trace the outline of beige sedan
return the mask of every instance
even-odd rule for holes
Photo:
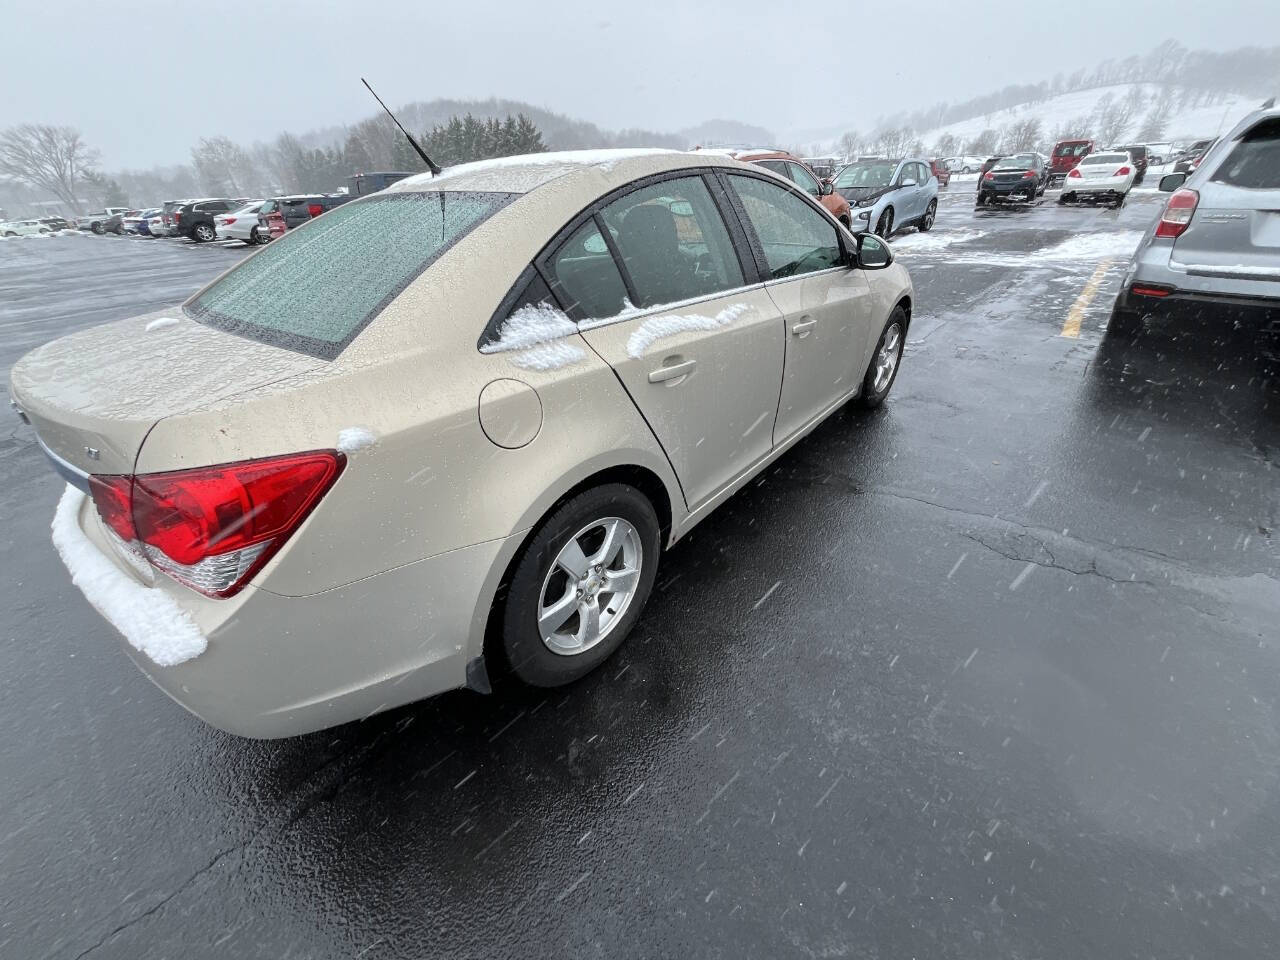
[[[851,235],[807,195],[766,172],[728,158],[663,151],[609,151],[506,158],[415,177],[331,211],[249,257],[177,308],[86,330],[32,351],[11,372],[11,398],[68,484],[53,521],[53,539],[76,584],[120,633],[136,664],[173,699],[214,726],[245,736],[278,737],[323,728],[460,686],[486,691],[496,670],[541,687],[571,683],[612,655],[641,616],[662,552],[843,403],[879,406],[893,385],[912,312],[911,280],[883,241]]]

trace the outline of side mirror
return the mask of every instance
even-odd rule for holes
[[[821,180],[821,196],[828,196],[834,194],[834,187],[832,181],[828,179]]]
[[[917,181],[914,179],[906,179],[901,182],[900,187],[912,187],[917,186]]]
[[[1158,186],[1161,192],[1171,192],[1177,189],[1187,180],[1188,176],[1186,173],[1173,173],[1162,176]]]
[[[865,270],[887,268],[892,262],[892,253],[887,243],[880,237],[872,233],[864,231],[856,234],[858,266]]]

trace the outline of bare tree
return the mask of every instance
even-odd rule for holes
[[[914,132],[908,127],[897,128],[891,127],[883,129],[876,134],[876,144],[879,152],[888,157],[900,157],[908,150],[914,139]]]
[[[203,188],[213,193],[235,196],[244,195],[255,175],[252,162],[245,150],[225,136],[217,136],[209,138],[201,138],[192,149],[192,159]]]
[[[958,139],[953,135],[948,133],[941,136],[937,141],[934,148],[935,155],[943,158],[955,155],[960,151],[960,145]]]
[[[86,145],[75,128],[47,125],[24,124],[7,129],[0,136],[0,177],[50,192],[76,212],[81,210],[77,189],[95,168],[100,154]]]
[[[1110,145],[1115,144],[1124,138],[1135,118],[1137,108],[1133,97],[1117,99],[1108,94],[1098,100],[1093,119],[1094,126],[1104,144]]]
[[[1173,88],[1165,86],[1153,102],[1137,134],[1137,139],[1144,142],[1159,141],[1164,137],[1173,112],[1174,100],[1176,95]]]
[[[1004,150],[1012,151],[1025,151],[1035,149],[1041,138],[1042,133],[1040,120],[1035,117],[1029,117],[1010,125],[1002,142]]]
[[[846,158],[851,158],[855,156],[861,141],[861,135],[856,131],[847,131],[840,137],[839,144],[839,149]]]
[[[1089,117],[1077,117],[1066,121],[1055,128],[1051,135],[1051,139],[1055,143],[1065,140],[1088,139],[1092,128],[1092,123]]]
[[[967,152],[976,155],[989,156],[995,151],[999,143],[1000,135],[996,129],[986,128],[969,142]]]

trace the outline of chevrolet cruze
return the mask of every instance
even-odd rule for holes
[[[485,690],[497,670],[533,685],[556,686],[580,678],[615,652],[642,613],[663,551],[842,404],[881,405],[895,380],[912,313],[910,278],[882,240],[848,233],[809,195],[769,173],[728,158],[654,150],[509,157],[415,177],[326,213],[244,260],[180,307],[75,333],[31,352],[11,372],[12,401],[67,484],[53,521],[53,541],[78,588],[118,631],[135,663],[174,700],[214,726],[242,735],[271,738],[323,728],[459,686]]]

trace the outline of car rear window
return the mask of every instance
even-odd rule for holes
[[[1125,153],[1099,153],[1084,157],[1080,162],[1080,166],[1091,165],[1112,164],[1126,162],[1131,159],[1129,154]]]
[[[1210,177],[1212,181],[1238,187],[1254,189],[1280,189],[1280,117],[1265,120],[1254,127],[1232,146],[1231,151]]]
[[[187,303],[183,308],[193,319],[252,339],[326,359],[333,359],[388,303],[452,245],[519,195],[514,193],[429,191],[381,195],[340,206],[302,229],[286,233]]]

